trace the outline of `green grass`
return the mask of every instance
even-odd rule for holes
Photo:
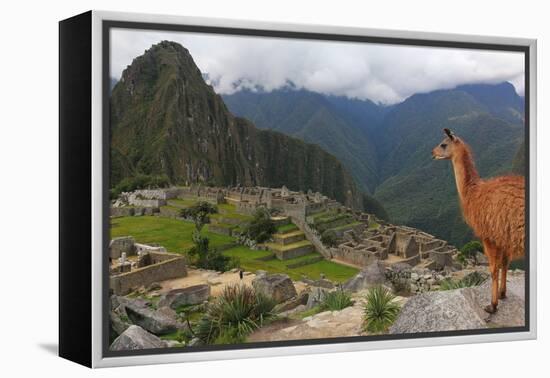
[[[283,234],[278,235],[280,238],[285,239],[286,239],[300,235],[303,235],[303,232],[300,230],[295,230],[293,231],[287,232]]]
[[[335,216],[338,213],[332,210],[330,210],[328,211],[320,212],[315,214],[311,216],[311,218],[314,222],[315,223],[320,220]]]
[[[230,219],[235,219],[240,220],[244,222],[247,222],[253,219],[251,216],[235,213],[227,212],[229,213],[219,213],[210,215],[210,218],[215,219],[221,219],[225,218]]]
[[[361,224],[361,222],[356,221],[354,222],[353,222],[340,226],[328,229],[327,230],[327,231],[331,230],[334,231],[338,231],[349,228],[357,226]]]
[[[176,206],[169,205],[165,205],[160,207],[162,209],[168,209],[177,211],[181,210],[181,208]]]
[[[294,280],[300,280],[303,274],[312,279],[319,279],[321,273],[325,274],[326,278],[335,282],[343,282],[358,273],[357,269],[325,260],[320,261],[315,263],[292,269],[287,268],[287,265],[310,259],[319,255],[315,252],[297,258],[282,261],[277,259],[262,261],[255,259],[268,256],[273,253],[266,251],[249,250],[247,247],[240,246],[224,251],[223,254],[232,257],[239,258],[241,268],[248,271],[254,272],[258,270],[264,270],[270,273],[283,273],[287,274]]]
[[[164,247],[170,252],[181,253],[185,252],[192,247],[192,234],[195,228],[194,223],[170,218],[145,216],[139,217],[121,217],[111,219],[111,238],[122,236],[133,236],[137,242],[147,244],[152,243],[156,243]],[[235,242],[235,238],[214,233],[208,232],[208,224],[203,229],[203,234],[209,237],[211,246],[217,247]]]
[[[269,248],[279,251],[285,251],[306,246],[311,244],[312,243],[307,240],[303,240],[298,242],[284,245],[283,244],[273,243],[265,243],[265,245]]]
[[[196,204],[197,202],[196,200],[186,199],[171,199],[167,201],[167,204],[174,207],[183,208],[187,208],[192,206]]]
[[[380,226],[380,224],[373,220],[370,220],[368,226],[369,229],[378,229]]]
[[[227,204],[218,204],[217,206],[220,211],[233,212],[237,211],[236,210],[236,206],[234,204],[230,204],[226,203]]]
[[[284,225],[277,226],[277,233],[283,234],[298,230],[298,228],[295,224],[291,223]]]

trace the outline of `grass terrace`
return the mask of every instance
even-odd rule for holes
[[[134,237],[137,242],[146,244],[155,243],[163,246],[170,252],[183,253],[189,250],[192,246],[192,234],[195,228],[193,222],[169,218],[148,216],[142,216],[140,217],[121,217],[111,219],[111,238],[130,235]],[[209,237],[211,247],[220,247],[234,242],[234,238],[227,236],[209,232],[207,224],[201,232]]]
[[[267,257],[274,254],[272,252],[264,251],[251,250],[246,247],[240,246],[222,252],[225,255],[238,258],[242,269],[253,272],[260,270],[264,270],[270,273],[283,273],[287,274],[294,280],[300,280],[303,274],[311,279],[319,279],[321,273],[325,274],[326,278],[335,282],[344,282],[358,273],[358,269],[325,260],[295,268],[288,268],[287,265],[295,264],[301,261],[305,261],[320,256],[315,252],[296,258],[282,261],[275,258],[264,261],[258,259]]]
[[[295,224],[291,223],[284,225],[277,226],[277,233],[284,234],[292,232],[298,230],[298,228]]]
[[[197,202],[196,200],[188,199],[171,199],[167,201],[167,205],[171,206],[172,207],[182,208],[187,208],[192,206],[196,204]]]

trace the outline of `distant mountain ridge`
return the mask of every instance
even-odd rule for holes
[[[361,192],[350,174],[338,160],[315,144],[307,143],[278,132],[258,129],[248,120],[233,116],[211,86],[207,85],[188,51],[177,43],[165,41],[155,45],[133,61],[113,88],[111,98],[111,186],[115,185],[124,178],[139,174],[159,175],[165,173],[173,183],[185,183],[200,182],[222,186],[232,185],[280,187],[284,185],[294,190],[315,190],[335,199],[348,206],[383,213],[383,209],[375,201]]]
[[[524,162],[521,147],[523,143],[524,99],[518,95],[511,83],[462,85],[452,89],[415,94],[400,103],[385,108],[370,101],[355,100],[344,97],[327,96],[302,90],[284,90],[268,92],[256,92],[246,91],[224,96],[227,106],[236,114],[254,120],[259,127],[277,130],[320,145],[335,155],[386,209],[392,222],[418,227],[460,245],[471,238],[472,234],[462,220],[452,171],[448,162],[431,162],[430,151],[442,138],[442,128],[448,127],[452,129],[472,146],[480,173],[487,177],[512,171],[521,173]]]
[[[231,112],[239,116],[249,119],[259,128],[278,131],[318,145],[338,158],[348,169],[363,190],[372,192],[377,184],[378,179],[376,147],[372,143],[368,134],[369,127],[374,129],[380,121],[383,110],[374,103],[370,104],[364,101],[360,103],[342,102],[337,98],[308,91],[285,88],[270,92],[254,91],[243,91],[230,95],[223,95],[224,100]],[[359,108],[364,111],[341,111],[347,108]]]

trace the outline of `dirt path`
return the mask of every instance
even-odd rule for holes
[[[238,271],[230,271],[222,273],[214,271],[199,269],[189,269],[186,277],[169,280],[160,282],[161,289],[157,291],[160,294],[164,294],[174,289],[184,288],[197,285],[204,284],[210,285],[211,291],[211,295],[215,297],[220,295],[227,285],[244,284],[251,287],[253,279],[257,276],[253,273],[249,272],[245,272],[242,280],[240,279]],[[294,282],[294,285],[298,293],[305,289],[306,285],[300,282]]]

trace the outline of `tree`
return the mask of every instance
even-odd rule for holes
[[[216,206],[204,201],[201,201],[190,207],[181,210],[180,215],[183,217],[192,219],[195,223],[196,231],[200,232],[205,224],[209,222],[209,215],[216,213],[218,211]]]
[[[248,226],[245,232],[248,238],[257,242],[260,243],[267,241],[275,233],[276,229],[275,223],[274,223],[268,210],[264,208],[258,208],[255,213],[253,219]]]
[[[226,271],[229,267],[231,260],[229,257],[223,255],[219,250],[209,248],[209,238],[200,234],[205,224],[209,222],[209,215],[212,214],[217,213],[217,207],[207,202],[198,202],[198,203],[191,207],[183,209],[181,213],[182,216],[193,220],[195,224],[195,229],[193,232],[192,239],[194,246],[189,250],[188,254],[196,259],[195,264],[198,268],[209,269],[219,271]]]
[[[225,271],[230,269],[231,258],[222,254],[219,250],[209,247],[209,241],[208,237],[204,236],[198,231],[195,230],[193,234],[193,240],[194,246],[188,251],[189,255],[195,257],[195,265],[200,268],[221,271]]]
[[[331,247],[335,247],[337,244],[337,240],[338,240],[337,236],[335,232],[331,230],[327,230],[322,233],[321,238],[321,242],[325,245]]]

